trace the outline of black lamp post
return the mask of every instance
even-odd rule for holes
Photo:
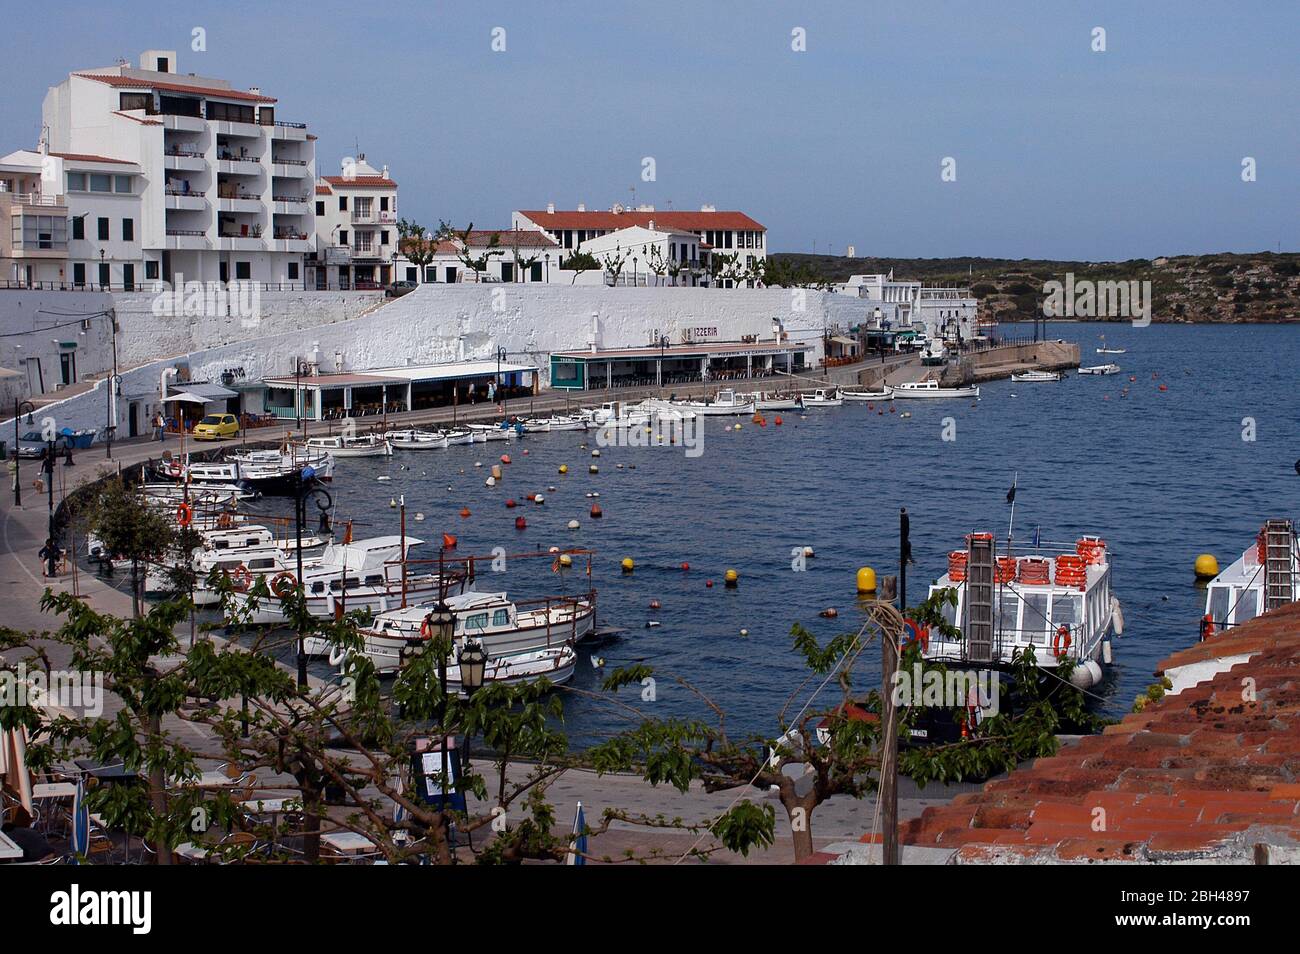
[[[302,427],[302,399],[300,385],[300,380],[302,367],[302,363],[300,359],[295,358],[295,397],[296,429],[301,431]]]
[[[478,641],[466,641],[459,651],[458,658],[462,688],[466,695],[471,697],[483,684],[488,656]]]
[[[431,633],[432,639],[438,641],[438,674],[441,691],[439,722],[441,757],[441,786],[442,808],[445,813],[448,799],[447,780],[449,769],[448,735],[446,723],[448,690],[447,685],[447,665],[451,642],[453,638],[456,616],[444,599],[440,599],[426,616],[424,629]]]
[[[19,449],[20,451],[19,419],[25,408],[27,415],[26,425],[31,426],[33,422],[32,414],[36,407],[29,401],[19,401],[15,398],[14,413],[14,430],[15,436],[13,452],[14,466],[14,504],[15,508],[21,507],[21,480],[19,471],[20,459]]]
[[[501,400],[502,406],[503,421],[508,419],[507,411],[508,399],[503,389],[501,378],[501,365],[503,361],[507,356],[507,352],[504,348],[499,346],[496,350],[497,367],[496,378],[496,388]]]
[[[315,501],[320,512],[319,523],[321,534],[329,533],[329,511],[332,505],[332,499],[328,492],[318,487],[308,487],[308,481],[314,481],[315,469],[309,466],[304,466],[296,471],[295,518],[297,575],[297,585],[304,601],[304,612],[306,608],[307,594],[303,580],[302,531],[306,516],[306,501],[309,496]],[[300,625],[297,650],[297,681],[300,688],[308,686],[307,669],[307,657],[305,651],[305,637]]]

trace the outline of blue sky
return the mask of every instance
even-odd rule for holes
[[[279,97],[279,118],[306,121],[318,136],[318,169],[330,172],[359,145],[373,164],[388,164],[400,185],[400,213],[424,222],[505,226],[512,209],[631,201],[691,210],[705,203],[747,211],[768,227],[772,249],[921,257],[965,255],[1106,260],[1185,253],[1300,249],[1300,21],[1295,3],[875,2],[871,3],[683,2],[370,2],[140,4],[131,16],[114,4],[49,1],[38,19],[62,27],[26,44],[21,28],[5,32],[6,91],[0,106],[5,150],[35,144],[44,89],[73,69],[105,65],[148,48],[177,49],[181,70],[222,77]],[[206,29],[207,52],[189,51],[193,27]],[[956,159],[956,182],[940,181],[943,157]],[[1258,181],[1243,183],[1240,162],[1256,159]],[[1106,29],[1106,53],[1091,51],[1092,29]],[[793,28],[806,29],[807,52],[791,50]],[[656,182],[641,180],[643,157],[655,158]],[[491,50],[494,27],[505,28],[505,52]]]

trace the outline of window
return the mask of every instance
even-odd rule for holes
[[[1053,631],[1064,625],[1073,631],[1081,621],[1081,614],[1080,597],[1076,595],[1058,595],[1053,597],[1052,614]]]
[[[380,211],[389,211],[389,198],[385,196],[380,196]]]
[[[1230,590],[1227,586],[1211,587],[1209,603],[1209,613],[1214,624],[1219,627],[1228,622],[1228,615]]]
[[[1020,603],[1019,597],[1001,586],[998,590],[999,595],[997,601],[995,618],[997,635],[1004,645],[1014,643],[1017,633],[1017,626]]]
[[[340,196],[338,200],[338,211],[347,211],[348,207],[347,202],[347,196]]]
[[[90,191],[95,192],[108,193],[112,191],[112,176],[105,174],[90,174],[89,178],[90,182]]]
[[[74,263],[73,268],[73,283],[77,286],[84,286],[86,281],[86,267],[84,263]]]
[[[411,282],[416,282],[418,279],[418,269],[415,267],[407,267],[405,270],[405,280]]]
[[[106,217],[99,217],[97,220],[97,231],[98,239],[102,241],[108,241],[110,236],[109,225],[109,219]]]
[[[389,232],[386,230],[381,230],[380,235],[380,245],[389,245]]]
[[[325,205],[324,201],[316,201],[316,216],[325,216]]]
[[[509,624],[509,610],[502,608],[494,611],[493,616],[492,625],[495,627],[505,626]]]
[[[85,173],[80,173],[68,172],[66,175],[67,187],[68,191],[86,191],[87,186]]]
[[[207,106],[207,119],[212,120],[221,120],[250,123],[254,123],[254,110],[252,106],[223,103],[208,101]],[[164,112],[171,112],[165,106],[168,98],[164,97]]]
[[[146,280],[155,281],[159,279],[160,275],[159,262],[155,260],[145,262],[145,274]]]
[[[98,268],[98,279],[100,287],[108,287],[110,284],[110,266],[105,263],[101,263]]]
[[[133,192],[132,185],[132,176],[118,175],[113,177],[114,181],[114,191],[119,194],[130,194]]]
[[[72,219],[72,238],[75,240],[84,240],[85,236],[84,223],[84,216],[77,216]]]
[[[126,242],[134,241],[134,224],[133,219],[127,218],[122,219],[122,240]]]
[[[487,626],[488,614],[485,612],[471,615],[465,618],[464,627],[465,630],[482,630]]]
[[[123,281],[124,291],[135,291],[135,275],[133,263],[125,263],[123,266]]]
[[[1025,606],[1024,611],[1023,628],[1025,639],[1040,645],[1046,645],[1049,624],[1048,619],[1048,606],[1049,598],[1047,593],[1028,593],[1024,597]]]
[[[154,112],[153,93],[120,93],[120,111],[140,110],[150,113]]]
[[[251,263],[247,261],[237,261],[235,265],[236,277],[237,280],[247,280],[251,279]]]
[[[1254,618],[1258,613],[1258,591],[1251,588],[1246,588],[1239,591],[1234,620],[1235,623],[1242,623]]]
[[[436,275],[436,268],[432,267],[427,267],[425,270],[425,282],[432,282],[436,283],[437,280]]]
[[[292,281],[296,281],[299,277],[299,264],[296,262],[290,262],[288,265],[288,278]]]
[[[164,73],[169,72],[169,58],[165,57],[157,57],[157,72],[161,72]]]
[[[338,234],[339,236],[339,244],[342,246],[348,246],[348,232],[345,230],[340,230]]]

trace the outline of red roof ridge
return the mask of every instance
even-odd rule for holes
[[[117,73],[105,73],[73,72],[73,76],[96,81],[118,88],[154,89],[201,94],[220,99],[231,99],[267,103],[276,103],[276,98],[231,88],[212,87],[153,80],[127,76]]]
[[[392,179],[382,176],[357,176],[353,177],[335,176],[323,176],[322,178],[329,184],[337,186],[382,187],[396,187],[397,183]]]
[[[50,151],[49,155],[72,161],[95,162],[135,165],[135,161],[119,159],[91,154],[70,153]]]
[[[133,116],[126,112],[115,110],[114,115],[131,120],[144,125],[164,125],[161,121],[153,119],[139,117]]]
[[[674,227],[692,231],[716,229],[766,231],[766,227],[745,213],[736,210],[698,211],[665,209],[653,211],[625,210],[618,213],[606,210],[558,210],[551,212],[544,210],[519,210],[518,214],[525,216],[538,225],[548,229],[583,228],[616,229],[639,225],[645,227],[652,221],[658,226]]]

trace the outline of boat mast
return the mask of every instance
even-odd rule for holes
[[[401,566],[401,608],[405,609],[407,605],[407,576],[406,553],[406,518],[404,494],[400,498],[400,531],[401,542],[400,546]]]
[[[1013,486],[1008,496],[1011,506],[1007,537],[1007,549],[1009,555],[1012,548],[1012,538],[1014,519],[1016,488],[1018,481],[1018,472],[1013,473]]]

